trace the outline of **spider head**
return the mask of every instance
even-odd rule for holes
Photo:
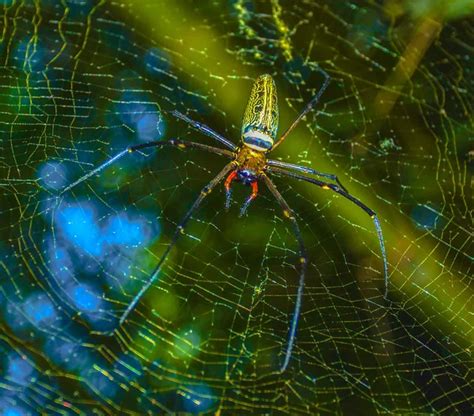
[[[237,171],[237,176],[238,178],[243,184],[248,186],[257,181],[257,178],[255,174],[252,170],[244,169],[242,169]]]

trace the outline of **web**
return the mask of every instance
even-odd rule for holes
[[[0,34],[0,352],[0,409],[4,415],[51,414],[157,414],[179,412],[214,414],[471,414],[473,406],[472,375],[472,149],[472,25],[463,2],[343,1],[158,1],[2,0]],[[175,228],[204,185],[226,164],[224,158],[195,150],[163,149],[128,155],[58,198],[60,190],[130,145],[174,137],[215,145],[212,140],[169,115],[174,108],[208,125],[238,144],[243,112],[253,80],[262,73],[272,73],[278,86],[281,133],[294,119],[324,81],[320,68],[328,72],[332,80],[319,105],[271,157],[337,174],[346,188],[378,213],[384,233],[390,276],[388,300],[384,300],[383,266],[375,230],[369,216],[335,194],[289,178],[274,177],[275,183],[297,215],[310,260],[294,350],[287,371],[280,373],[298,286],[298,247],[290,227],[270,193],[263,188],[244,218],[238,218],[239,208],[250,190],[236,183],[231,209],[225,212],[223,186],[218,187],[195,214],[175,248],[170,253],[157,280],[120,327],[117,320],[146,281],[170,241]]]

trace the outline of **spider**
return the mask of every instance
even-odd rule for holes
[[[351,194],[341,183],[336,175],[320,172],[311,168],[267,158],[267,155],[281,144],[304,117],[317,103],[330,82],[330,76],[322,70],[325,79],[320,89],[284,133],[276,141],[279,115],[278,109],[276,85],[271,75],[265,74],[258,77],[254,82],[243,118],[240,147],[236,145],[206,125],[196,121],[175,110],[170,113],[177,118],[187,123],[197,130],[224,145],[227,149],[179,139],[172,139],[164,141],[153,141],[128,147],[107,161],[63,189],[59,194],[62,195],[90,177],[98,173],[127,154],[151,147],[159,148],[169,146],[183,149],[194,148],[217,154],[230,159],[229,163],[204,187],[177,227],[169,244],[146,282],[124,311],[119,321],[120,327],[145,293],[154,283],[167,256],[179,238],[192,215],[211,191],[225,178],[224,184],[226,195],[225,208],[229,209],[231,200],[232,184],[236,180],[251,187],[251,193],[242,205],[240,216],[244,215],[252,201],[257,197],[259,181],[265,184],[280,206],[284,217],[290,222],[299,247],[299,261],[300,265],[299,282],[294,310],[292,317],[284,359],[280,371],[285,371],[290,361],[295,339],[301,307],[308,257],[297,220],[292,210],[268,175],[275,174],[310,183],[326,190],[330,190],[346,198],[367,213],[373,220],[378,238],[383,260],[385,288],[384,297],[388,296],[388,267],[382,231],[377,215],[373,210]]]

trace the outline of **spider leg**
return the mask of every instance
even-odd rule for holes
[[[327,88],[331,79],[330,75],[327,72],[320,68],[319,70],[323,75],[325,79],[324,80],[323,84],[319,90],[313,98],[309,102],[302,111],[293,122],[290,126],[282,135],[274,145],[273,145],[271,150],[273,150],[283,142],[291,132],[299,123],[310,110],[317,104],[321,97],[324,92]]]
[[[232,182],[236,179],[237,175],[237,171],[234,170],[234,171],[230,173],[225,182],[224,186],[225,186],[226,193],[225,210],[229,210],[231,202],[232,190],[231,186]]]
[[[295,164],[287,163],[276,160],[271,160],[267,160],[267,165],[278,167],[295,170],[305,173],[327,178],[335,181],[339,186],[343,190],[348,193],[347,189],[341,183],[336,175],[317,171],[311,168]]]
[[[136,152],[136,151],[151,147],[156,147],[158,148],[168,146],[173,146],[184,149],[187,148],[196,148],[204,150],[231,158],[234,157],[233,153],[227,150],[214,147],[199,143],[185,141],[177,139],[172,139],[165,141],[157,141],[149,142],[128,147],[117,154],[96,168],[92,170],[69,185],[62,189],[58,196],[60,196],[72,189],[89,178],[97,174],[123,157],[128,154]]]
[[[384,281],[385,285],[384,298],[387,299],[388,295],[388,285],[389,281],[388,274],[388,264],[383,236],[381,226],[378,218],[375,212],[355,197],[348,192],[342,189],[337,185],[321,181],[275,167],[269,167],[266,171],[287,176],[314,184],[324,189],[329,189],[341,195],[352,202],[368,214],[373,220],[376,230],[382,255],[384,271]]]
[[[174,110],[170,113],[174,116],[188,123],[197,130],[210,137],[220,142],[233,151],[237,151],[237,147],[230,141],[206,125],[202,123],[193,120],[181,113],[176,110]]]
[[[147,281],[130,303],[121,317],[119,321],[119,327],[125,321],[130,313],[135,307],[138,302],[145,293],[155,281],[158,276],[160,270],[169,253],[178,240],[181,235],[184,234],[184,228],[194,212],[199,206],[205,198],[231,170],[235,168],[234,163],[230,162],[202,189],[199,196],[177,226],[171,241],[162,255]]]
[[[282,208],[284,216],[290,220],[292,224],[294,233],[298,242],[299,247],[300,261],[301,267],[299,279],[299,283],[296,302],[289,332],[289,337],[284,362],[281,368],[281,372],[285,371],[289,363],[294,345],[295,338],[301,307],[305,276],[307,265],[307,253],[298,224],[291,209],[272,181],[267,175],[263,174],[261,177]]]

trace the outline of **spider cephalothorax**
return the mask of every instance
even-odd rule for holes
[[[342,196],[366,212],[372,219],[376,228],[383,259],[385,279],[385,295],[387,295],[388,269],[381,227],[375,212],[349,192],[334,174],[320,172],[308,167],[266,158],[268,153],[280,145],[303,118],[316,104],[329,83],[329,75],[322,71],[326,77],[323,86],[283,134],[277,140],[278,115],[277,96],[275,83],[271,75],[262,75],[255,81],[243,119],[241,134],[241,143],[239,147],[209,127],[175,110],[171,113],[176,117],[188,123],[198,130],[224,145],[226,149],[215,147],[200,143],[174,139],[144,143],[129,147],[63,189],[61,195],[110,165],[125,155],[151,147],[159,148],[169,146],[183,149],[192,148],[204,150],[230,159],[223,169],[204,187],[177,227],[170,243],[151,273],[150,277],[122,314],[118,325],[122,325],[143,295],[153,284],[157,278],[161,268],[171,249],[183,233],[185,225],[209,193],[227,176],[225,181],[226,197],[226,208],[230,206],[232,181],[237,180],[253,189],[241,208],[241,215],[245,213],[247,208],[258,192],[258,182],[264,183],[281,208],[284,216],[290,222],[299,247],[300,274],[294,312],[289,330],[289,337],[283,362],[281,366],[281,372],[287,368],[292,353],[301,306],[307,262],[307,254],[297,220],[290,207],[270,178],[270,174],[284,176],[313,184],[323,189],[332,191]]]
[[[265,152],[255,150],[252,148],[244,144],[241,148],[239,148],[236,154],[234,162],[235,169],[230,173],[226,180],[224,185],[226,190],[226,210],[230,207],[232,187],[231,186],[233,181],[238,180],[245,185],[253,187],[251,193],[242,206],[240,213],[240,215],[246,214],[245,213],[252,200],[255,199],[258,193],[258,181],[263,172],[266,165],[266,159]]]

